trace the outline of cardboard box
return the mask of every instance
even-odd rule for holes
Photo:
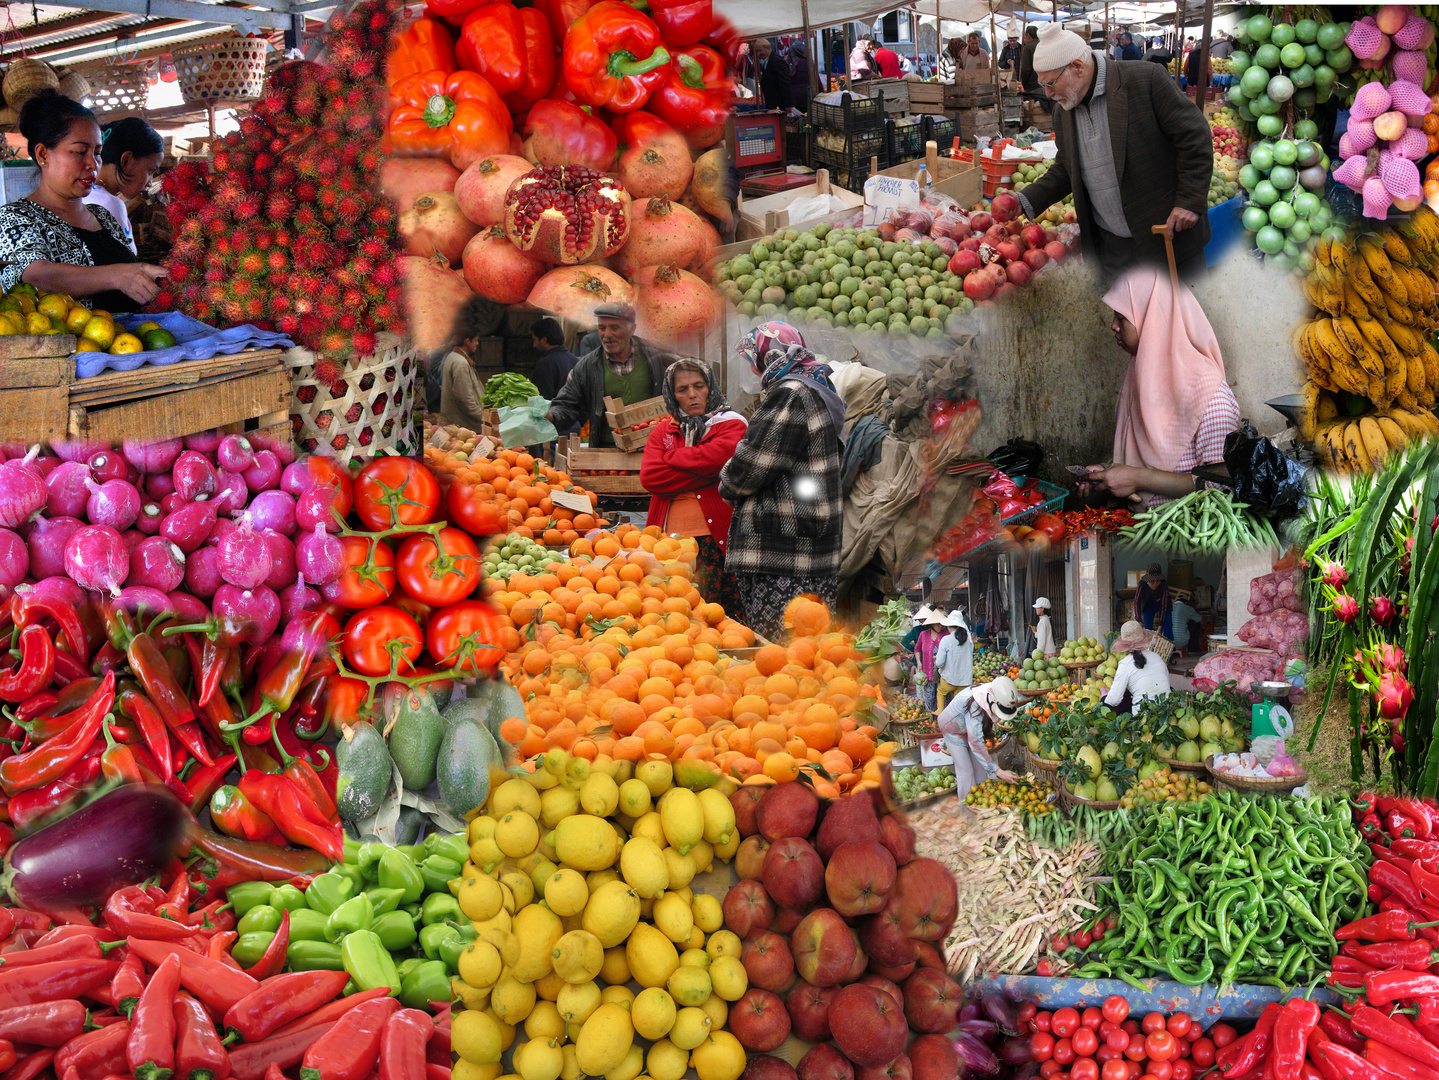
[[[933,141],[926,143],[926,157],[881,170],[878,175],[909,179],[920,179],[921,187],[929,186],[935,191],[953,198],[962,206],[968,207],[981,199],[982,187],[981,167],[971,162],[963,162],[939,155],[937,145]],[[929,184],[919,174],[925,171]]]
[[[826,192],[846,208],[857,208],[863,205],[862,195],[831,185],[828,170],[820,169],[816,175],[816,183],[755,199],[741,199],[740,218],[736,234],[737,240],[753,240],[802,223],[790,220],[790,206],[798,199],[810,198]],[[823,215],[812,220],[822,220]]]

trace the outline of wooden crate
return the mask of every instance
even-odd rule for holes
[[[996,101],[996,92],[992,83],[961,83],[953,85],[944,85],[942,102],[946,109],[971,108],[993,106]]]
[[[908,87],[909,99],[909,112],[916,113],[942,114],[945,108],[946,91],[951,88],[942,83],[910,82]]]
[[[650,425],[635,430],[635,426],[656,420],[669,413],[662,397],[655,397],[629,406],[618,399],[606,396],[604,400],[607,420],[617,447],[628,453],[640,452],[647,442],[653,429]]]
[[[556,468],[566,473],[578,484],[598,494],[627,495],[641,495],[646,493],[640,482],[639,471],[643,455],[616,449],[584,447],[576,434],[559,440],[556,452]]]
[[[903,79],[875,79],[861,81],[855,85],[856,92],[861,92],[872,98],[883,98],[884,116],[889,117],[905,114],[909,111],[909,90],[911,83]]]
[[[142,366],[129,372],[109,372],[77,381],[72,358],[77,339],[68,335],[41,336],[15,335],[0,339],[0,440],[29,442],[79,439],[117,444],[125,439],[177,437],[209,429],[241,425],[254,419],[263,430],[288,430],[291,381],[281,350],[258,350],[159,367]]]

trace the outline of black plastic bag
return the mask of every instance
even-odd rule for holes
[[[1276,522],[1297,515],[1303,505],[1305,468],[1296,460],[1288,456],[1270,439],[1259,434],[1246,419],[1241,429],[1228,434],[1225,439],[1224,462],[1228,470],[1235,499],[1248,505],[1250,512]]]
[[[1002,446],[997,448],[988,455],[988,460],[1011,477],[1033,478],[1038,476],[1045,457],[1045,449],[1037,443],[1019,438],[1012,438]]]

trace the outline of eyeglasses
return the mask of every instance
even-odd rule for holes
[[[1052,94],[1053,89],[1062,78],[1068,69],[1063,70],[1051,80],[1040,80],[1039,85],[1047,95]]]

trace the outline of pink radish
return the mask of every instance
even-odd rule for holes
[[[30,560],[29,551],[25,541],[16,533],[8,529],[0,529],[0,587],[9,588],[19,584],[29,572]]]
[[[48,494],[44,478],[30,466],[38,452],[37,446],[31,450],[24,459],[12,459],[0,464],[0,527],[14,528],[42,509],[46,505]]]
[[[283,467],[297,460],[290,435],[278,436],[257,431],[247,436],[256,448],[270,451],[278,457]]]
[[[264,539],[269,549],[271,561],[271,569],[265,581],[266,585],[277,592],[294,580],[297,572],[296,568],[294,546],[287,536],[267,530],[259,533]]]
[[[214,528],[217,520],[214,507],[208,502],[187,503],[170,513],[162,520],[159,535],[174,542],[184,552],[188,555],[203,544]]]
[[[313,529],[322,524],[333,529],[338,523],[337,519],[344,508],[344,498],[340,488],[326,484],[316,484],[298,497],[296,507],[296,521],[300,528]]]
[[[272,562],[269,546],[263,535],[256,533],[253,528],[253,520],[247,512],[242,518],[238,527],[217,544],[220,561],[220,572],[225,581],[242,589],[252,589],[263,584],[271,574]]]
[[[241,473],[220,469],[217,473],[218,492],[215,497],[218,514],[231,517],[244,511],[249,498],[249,492]]]
[[[100,482],[115,479],[128,479],[131,472],[132,466],[118,453],[111,451],[101,451],[90,458],[88,462],[93,478]]]
[[[222,517],[218,519],[205,543],[209,546],[217,546],[223,539],[231,534],[238,527],[234,519]]]
[[[212,496],[218,492],[218,479],[214,466],[203,454],[193,450],[186,450],[178,456],[171,472],[176,492],[188,501],[192,501],[203,495]]]
[[[145,623],[162,613],[174,613],[174,603],[165,592],[146,586],[127,586],[118,594],[118,604]]]
[[[128,551],[132,552],[138,544],[147,538],[146,534],[135,528],[131,528],[122,532],[121,535]]]
[[[173,492],[161,499],[159,506],[162,512],[167,515],[189,504],[178,492]],[[197,501],[209,503],[213,510],[213,505],[207,497]]]
[[[82,588],[65,575],[49,575],[42,577],[38,573],[36,583],[19,586],[16,592],[26,592],[37,599],[53,600],[77,607],[88,602],[89,598]]]
[[[295,543],[296,567],[306,580],[317,585],[327,585],[337,580],[342,572],[344,559],[343,546],[338,538],[327,534],[325,526],[321,523],[314,531],[301,534]]]
[[[177,618],[183,624],[205,623],[210,619],[211,615],[209,608],[200,600],[186,592],[177,590],[170,593],[169,598],[173,605]]]
[[[83,514],[90,495],[86,482],[92,480],[90,466],[80,462],[61,462],[45,479],[47,494],[45,511],[47,515],[77,517]]]
[[[314,485],[315,479],[305,463],[302,459],[291,463],[283,469],[280,482],[281,489],[289,493],[297,498]]]
[[[52,442],[51,447],[56,456],[65,461],[75,461],[84,462],[96,453],[109,449],[108,445],[101,443],[69,442]]]
[[[144,502],[141,507],[141,511],[136,520],[136,526],[139,530],[147,535],[158,535],[164,515],[159,505],[153,502]]]
[[[222,626],[228,624],[244,628],[243,640],[252,643],[263,643],[273,636],[279,625],[280,615],[280,601],[273,591],[263,586],[250,590],[243,590],[231,584],[224,584],[217,589],[212,604],[215,616]]]
[[[307,585],[303,574],[298,574],[295,582],[283,590],[279,595],[282,611],[282,619],[286,624],[302,613],[317,610],[324,602],[320,593]]]
[[[144,488],[146,495],[157,502],[176,491],[171,474],[167,471],[163,473],[150,474],[145,477]]]
[[[187,589],[198,597],[209,599],[224,582],[219,570],[219,555],[214,547],[204,546],[186,556],[184,581]]]
[[[251,444],[243,435],[234,434],[223,437],[217,449],[216,460],[221,468],[234,472],[241,472],[253,463],[255,455]]]
[[[185,436],[183,440],[184,445],[187,450],[196,451],[206,454],[213,454],[225,436],[223,432],[215,429]]]
[[[64,557],[65,547],[71,537],[84,526],[84,522],[74,517],[39,518],[27,539],[31,575],[37,578],[62,576],[66,573]]]
[[[150,442],[134,440],[124,440],[121,449],[124,457],[142,472],[150,474],[168,472],[183,449],[183,441],[177,438]]]
[[[252,491],[264,491],[278,488],[284,467],[278,456],[272,450],[262,449],[255,453],[253,463],[242,471],[246,483]]]
[[[65,570],[76,583],[89,590],[118,596],[121,587],[129,572],[129,556],[118,530],[106,525],[88,525],[76,531],[67,541],[64,551]]]
[[[59,458],[42,456],[34,459],[33,466],[42,478],[46,478],[58,467],[64,463]]]
[[[253,498],[248,509],[253,518],[257,529],[270,530],[288,536],[294,533],[297,528],[295,513],[296,503],[294,497],[283,491],[277,490],[267,490],[259,493]]]
[[[139,491],[126,480],[116,479],[97,485],[93,480],[85,482],[90,494],[86,509],[88,520],[93,524],[110,526],[118,531],[129,528],[137,520],[141,507],[141,497]]]
[[[168,593],[178,588],[185,578],[186,560],[184,553],[172,542],[158,536],[151,536],[143,539],[130,553],[130,574],[126,585],[148,586]]]

